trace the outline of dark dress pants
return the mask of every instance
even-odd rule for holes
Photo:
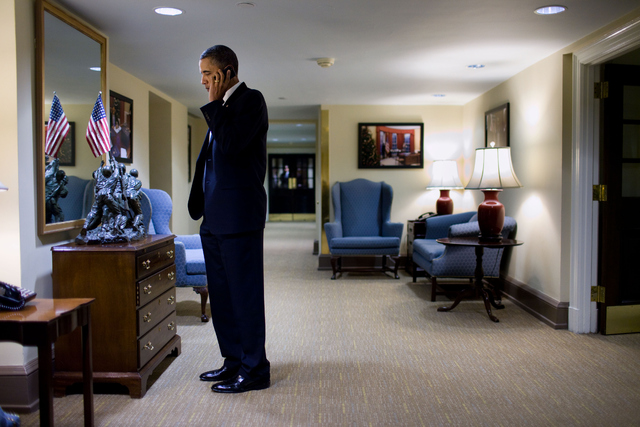
[[[236,234],[215,235],[211,233],[203,220],[200,230],[207,275],[212,321],[225,366],[232,369],[239,368],[239,373],[246,378],[260,378],[269,374],[270,364],[266,357],[265,346],[264,268],[263,253],[263,245],[264,229]]]

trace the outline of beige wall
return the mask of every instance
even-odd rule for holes
[[[500,195],[500,200],[505,206],[506,214],[515,218],[518,223],[518,239],[525,241],[524,245],[514,250],[509,269],[509,275],[559,301],[569,301],[569,287],[561,285],[561,268],[562,164],[562,54],[555,54],[541,61],[464,106],[464,132],[469,138],[475,148],[484,146],[484,115],[486,111],[505,103],[510,102],[510,143],[514,168],[523,187],[518,189],[505,189]],[[474,158],[472,153],[468,161]]]
[[[464,182],[470,175],[470,167],[464,162],[470,162],[471,142],[463,135],[463,108],[459,106],[355,106],[325,105],[321,108],[329,112],[329,156],[330,170],[329,183],[331,187],[337,181],[345,182],[359,177],[375,181],[383,181],[391,185],[394,191],[391,221],[405,223],[405,235],[402,243],[401,254],[406,251],[406,221],[415,218],[425,211],[434,211],[439,191],[425,189],[431,179],[430,173],[433,160],[453,159],[458,161],[459,171]],[[424,122],[424,169],[358,169],[358,126],[359,122]],[[473,191],[459,191],[455,190],[451,192],[455,212],[463,212],[477,209],[476,196]]]

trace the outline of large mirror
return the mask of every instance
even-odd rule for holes
[[[82,227],[84,220],[92,205],[94,181],[91,174],[99,167],[101,159],[93,156],[84,136],[98,94],[102,91],[102,99],[106,109],[106,38],[55,6],[43,0],[39,0],[36,5],[36,150],[38,208],[38,231],[40,235]],[[47,156],[45,152],[46,128],[55,92],[70,126],[70,130],[55,158]]]

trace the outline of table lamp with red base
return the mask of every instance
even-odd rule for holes
[[[456,161],[452,160],[436,160],[433,164],[433,178],[431,182],[426,188],[429,189],[440,189],[440,197],[436,203],[436,213],[439,215],[447,215],[453,213],[453,201],[450,197],[450,190],[455,189],[463,189],[464,187],[460,180]]]
[[[475,165],[471,179],[465,188],[482,190],[486,199],[478,206],[478,219],[480,231],[480,241],[502,241],[501,231],[504,224],[505,212],[504,206],[497,198],[503,188],[513,188],[522,187],[514,171],[511,158],[510,147],[496,147],[492,142],[490,147],[476,149]]]

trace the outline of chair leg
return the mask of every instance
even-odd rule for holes
[[[412,261],[412,275],[413,283],[415,283],[417,278],[416,271],[418,267],[416,263]]]
[[[209,318],[206,314],[206,305],[209,294],[207,286],[204,286],[200,287],[195,287],[193,288],[196,293],[200,294],[201,298],[201,321],[204,322],[208,322]]]
[[[431,300],[433,303],[436,299],[437,287],[437,280],[434,276],[433,278],[432,276],[431,281],[432,286],[431,291]]]
[[[394,267],[393,271],[395,278],[395,279],[399,279],[398,271],[399,263],[399,257],[395,257],[391,256],[390,258],[394,261]]]
[[[341,257],[337,257],[333,256],[331,258],[331,263],[333,274],[331,278],[332,280],[336,280],[337,273],[341,270],[340,269],[338,265],[339,262],[341,267]]]

